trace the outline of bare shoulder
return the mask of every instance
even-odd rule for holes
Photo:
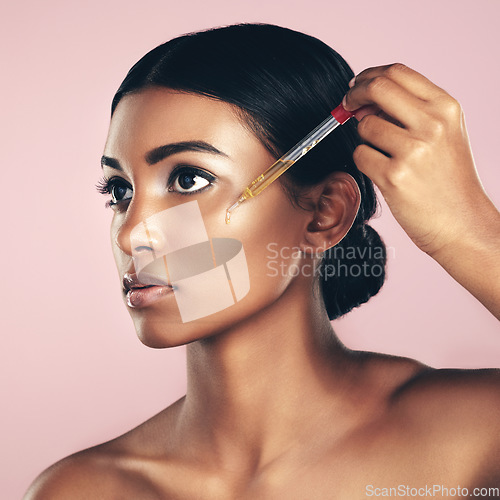
[[[42,472],[32,483],[23,500],[86,500],[91,499],[96,500],[114,498],[134,498],[135,491],[142,500],[157,499],[161,498],[154,481],[147,471],[155,471],[162,452],[165,453],[166,441],[170,437],[164,433],[181,400],[124,434],[109,441],[73,454],[57,462]],[[164,438],[160,438],[163,432]]]
[[[374,353],[362,353],[362,357],[366,358],[368,369],[366,373],[370,380],[375,381],[375,385],[386,386],[390,407],[411,414],[414,419],[432,417],[437,422],[442,415],[448,423],[453,416],[463,424],[468,421],[474,424],[489,424],[493,426],[500,426],[500,369],[493,368],[483,369],[436,369],[410,358]],[[500,442],[500,434],[497,435]]]
[[[123,435],[111,441],[76,453],[59,461],[48,468],[37,477],[28,490],[23,500],[93,500],[121,498],[140,498],[146,500],[160,499],[156,486],[147,473],[148,468],[154,468],[155,462],[134,452],[130,447],[128,435]]]
[[[426,369],[409,378],[392,393],[390,405],[400,422],[404,422],[407,429],[411,430],[415,435],[434,443],[437,448],[459,454],[461,460],[477,467],[478,474],[475,479],[480,483],[500,486],[500,369]]]
[[[383,406],[383,436],[396,447],[403,444],[401,454],[406,450],[413,450],[412,459],[416,468],[418,459],[425,459],[425,464],[433,463],[443,477],[454,478],[474,486],[500,487],[500,369],[436,369],[408,358],[372,353],[363,353],[359,358],[365,361],[367,379],[371,382],[373,389],[369,394],[377,394]]]
[[[119,479],[117,467],[112,464],[111,458],[97,448],[81,451],[59,461],[48,468],[39,475],[32,484],[25,495],[24,500],[61,500],[70,498],[76,500],[92,498],[112,498],[117,493],[116,489]]]
[[[410,377],[393,392],[392,397],[393,403],[410,409],[417,416],[436,415],[437,410],[440,415],[446,414],[448,420],[453,414],[464,422],[470,419],[478,425],[479,421],[475,419],[481,414],[480,422],[484,424],[489,423],[494,426],[500,426],[500,369],[434,369],[428,368],[417,372],[414,376]]]

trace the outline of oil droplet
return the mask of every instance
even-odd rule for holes
[[[305,155],[308,151],[314,147],[319,141],[318,139],[316,140],[315,140],[310,144],[302,149],[301,156]]]

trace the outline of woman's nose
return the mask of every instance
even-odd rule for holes
[[[159,216],[164,210],[132,210],[130,205],[126,218],[121,225],[116,231],[115,235],[114,242],[123,252],[133,257],[139,254],[149,254],[154,258],[162,253],[165,247],[166,229],[161,223],[161,217]]]
[[[137,256],[153,260],[174,251],[203,242],[208,241],[208,236],[197,201],[189,201],[163,209],[155,213],[127,214],[130,218],[125,222],[118,232],[116,239],[117,245],[125,252],[133,257]]]
[[[130,236],[130,243],[135,270],[139,274],[141,270],[167,253],[165,229],[161,223],[161,215],[153,215],[133,227]]]

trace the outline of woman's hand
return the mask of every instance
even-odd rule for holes
[[[359,134],[366,143],[355,149],[354,160],[360,170],[370,177],[379,188],[394,216],[415,244],[439,262],[446,270],[500,318],[500,215],[483,189],[475,167],[461,107],[457,101],[422,75],[401,64],[366,69],[352,81],[343,103],[347,110],[363,109],[356,113]],[[491,284],[486,276],[493,270],[497,291],[488,290],[495,298],[483,297],[484,284]]]
[[[381,191],[395,217],[416,245],[424,251],[432,255],[461,237],[462,233],[477,223],[477,216],[482,217],[479,204],[488,202],[475,168],[469,144],[463,113],[459,103],[448,94],[418,73],[400,64],[366,69],[356,77],[354,85],[345,97],[345,108],[351,111],[364,106],[369,106],[356,115],[359,121],[358,130],[360,135],[368,144],[359,146],[354,153],[354,159],[359,169],[372,179]]]

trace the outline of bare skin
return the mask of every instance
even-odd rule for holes
[[[486,194],[476,171],[467,133],[464,114],[459,103],[443,90],[412,69],[400,64],[367,69],[357,76],[344,100],[347,109],[354,110],[367,106],[357,116],[360,121],[358,129],[362,138],[382,151],[385,155],[368,145],[359,146],[354,153],[355,163],[380,189],[394,216],[415,244],[438,262],[451,276],[471,293],[500,320],[500,214]]]
[[[436,370],[409,359],[349,350],[338,341],[317,288],[311,292],[312,277],[305,274],[271,277],[263,272],[268,242],[302,249],[302,255],[283,259],[284,266],[311,264],[314,250],[334,246],[346,233],[354,217],[358,195],[350,177],[338,172],[310,191],[311,211],[297,210],[277,183],[238,212],[230,226],[224,226],[224,211],[248,182],[263,171],[273,160],[228,104],[199,96],[175,93],[166,89],[150,89],[124,98],[112,119],[104,156],[120,161],[121,172],[105,164],[105,175],[118,175],[133,188],[134,196],[116,208],[110,235],[120,278],[131,268],[130,229],[151,213],[180,203],[180,194],[157,189],[180,161],[205,169],[218,178],[213,188],[194,194],[209,225],[217,234],[240,239],[247,251],[251,288],[247,297],[228,309],[213,315],[213,321],[178,322],[174,306],[166,299],[144,309],[128,308],[142,342],[155,348],[187,344],[188,385],[186,396],[123,436],[66,458],[42,473],[29,490],[25,499],[260,499],[367,499],[367,487],[379,488],[403,485],[419,488],[441,484],[449,488],[500,487],[500,371]],[[209,153],[183,152],[153,166],[144,163],[144,154],[159,144],[203,139],[227,155],[223,158]],[[412,238],[429,244],[436,239],[419,239],[418,221],[397,218]],[[368,96],[355,92],[355,83],[347,103],[368,104]],[[387,95],[370,96],[374,114],[379,112]],[[424,250],[438,255],[448,244],[443,241]],[[481,283],[471,285],[472,291],[481,301]],[[397,217],[398,200],[390,206]],[[359,169],[368,168],[362,157]],[[499,304],[493,300],[492,313]],[[401,212],[410,210],[401,203]],[[294,225],[285,224],[293,216]],[[470,280],[460,281],[466,288]],[[272,207],[274,218],[267,217]]]

